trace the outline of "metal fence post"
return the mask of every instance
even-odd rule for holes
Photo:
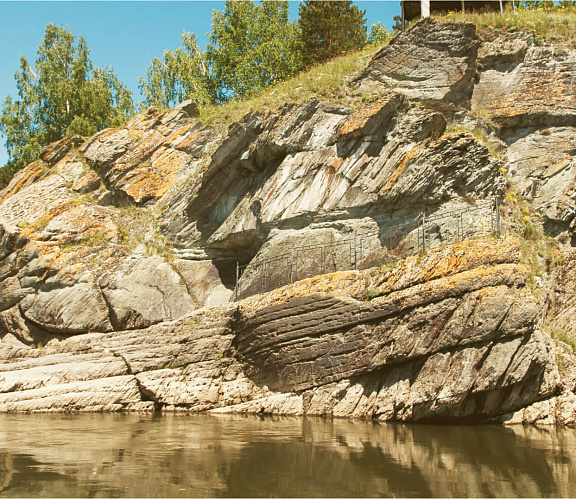
[[[239,278],[239,263],[237,260],[236,267],[236,282],[235,293],[235,297],[234,301],[236,301],[238,300],[238,296]]]
[[[420,222],[422,221],[418,221],[417,230],[417,240],[418,252],[420,252]]]
[[[497,238],[500,239],[501,237],[501,225],[499,209],[498,197],[496,195],[495,200],[495,204],[496,220],[496,224]]]
[[[351,267],[353,258],[354,271],[358,269],[359,261],[364,258],[364,240],[376,234],[380,238],[383,249],[386,247],[388,251],[402,241],[400,228],[405,229],[409,227],[410,245],[409,251],[413,251],[413,229],[417,228],[417,244],[418,252],[427,253],[435,243],[434,231],[437,231],[441,242],[445,239],[442,232],[442,221],[449,225],[455,217],[457,224],[457,240],[463,241],[469,236],[473,236],[488,229],[484,219],[487,215],[486,210],[491,207],[491,224],[492,234],[496,233],[498,238],[502,238],[501,218],[499,208],[499,198],[495,197],[493,201],[486,199],[480,207],[453,210],[446,213],[431,215],[432,228],[431,241],[427,242],[428,232],[427,210],[423,211],[408,223],[388,227],[375,233],[360,233],[354,228],[354,241],[350,238],[330,244],[310,245],[299,246],[296,250],[295,243],[291,244],[289,268],[289,284],[310,274],[314,276],[338,270],[343,264]],[[266,289],[269,281],[272,288],[280,286],[286,276],[282,270],[283,262],[287,263],[288,254],[284,253],[275,259],[266,259],[250,265],[249,285],[242,291],[245,297],[257,292],[258,282],[261,290]],[[242,280],[242,269],[246,270],[247,266],[240,266],[237,260],[236,265],[236,287],[234,291],[234,302],[240,299],[239,287]],[[298,255],[302,261],[304,271],[310,267],[309,271],[298,276]],[[465,231],[464,214],[471,216]],[[318,248],[320,252],[320,263],[315,262]],[[267,277],[268,267],[272,263],[272,274]],[[345,254],[347,254],[350,264],[345,264]],[[274,271],[278,272],[278,279],[274,280]],[[372,247],[368,243],[367,252]],[[479,220],[483,224],[476,224]],[[297,250],[303,254],[296,254]],[[354,247],[352,256],[352,243]]]
[[[426,216],[425,211],[422,216],[422,226],[423,240],[422,238],[423,244],[423,251],[425,254],[426,250]]]
[[[294,282],[293,281],[293,271],[294,253],[294,244],[292,244],[291,250],[290,269],[290,283]]]
[[[354,270],[357,270],[357,233],[355,229],[354,234]]]

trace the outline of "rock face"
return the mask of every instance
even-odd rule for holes
[[[576,119],[574,97],[576,93],[576,83],[573,78],[576,67],[576,54],[572,51],[561,51],[551,46],[536,44],[534,36],[530,36],[523,33],[506,35],[487,33],[487,40],[479,54],[479,62],[484,65],[484,70],[472,97],[472,110],[482,110],[495,122],[506,128],[541,128],[553,126],[576,126]]]
[[[309,279],[235,304],[198,310],[173,322],[157,324],[146,329],[75,336],[63,341],[52,340],[40,350],[3,342],[0,370],[0,409],[5,411],[76,410],[180,408],[196,411],[215,409],[220,411],[366,417],[382,419],[426,421],[484,421],[500,417],[554,394],[560,382],[554,361],[554,345],[549,337],[535,330],[540,303],[524,286],[527,274],[519,264],[519,242],[486,240],[432,252],[423,260],[411,257],[392,270],[382,267],[379,274],[353,271]],[[362,300],[367,289],[377,290],[371,300]]]
[[[478,49],[480,45],[474,24],[440,23],[430,18],[426,18],[405,34],[395,38],[385,47],[373,56],[372,61],[361,76],[362,85],[369,87],[372,81],[377,81],[404,94],[409,98],[444,108],[451,105],[469,107],[476,77]]]
[[[428,18],[392,40],[349,85],[362,98],[347,106],[313,99],[269,111],[251,111],[223,132],[199,122],[197,105],[189,101],[165,113],[151,107],[119,129],[102,130],[86,141],[76,136],[52,144],[0,193],[0,411],[207,411],[316,415],[430,422],[576,423],[576,336],[573,328],[575,283],[573,247],[576,243],[573,83],[575,53],[540,44],[531,33],[486,31],[479,37],[473,24],[442,23]],[[539,84],[548,89],[559,81],[558,92],[542,94]],[[500,221],[508,236],[495,238]]]
[[[118,201],[129,201],[142,204],[159,198],[180,179],[195,174],[199,167],[199,161],[209,150],[212,144],[218,139],[218,135],[211,129],[192,119],[198,115],[198,110],[191,101],[186,101],[172,110],[162,113],[151,107],[144,113],[135,117],[122,129],[105,129],[88,140],[80,149],[90,166],[96,170]]]

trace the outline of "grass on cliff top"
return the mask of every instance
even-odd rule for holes
[[[576,9],[570,9],[558,7],[549,10],[538,9],[534,10],[516,10],[516,14],[507,8],[503,16],[496,12],[478,14],[472,13],[449,13],[444,16],[435,16],[439,21],[470,22],[475,23],[480,32],[484,28],[491,28],[511,32],[517,29],[523,29],[534,31],[540,41],[544,40],[559,43],[565,43],[568,47],[576,48]]]
[[[261,94],[244,100],[230,101],[222,106],[212,105],[201,108],[199,119],[203,122],[214,126],[221,125],[226,125],[238,120],[247,113],[256,110],[260,111],[275,110],[287,103],[300,103],[312,98],[316,98],[350,106],[362,100],[363,95],[356,91],[347,84],[348,79],[366,67],[375,53],[388,43],[374,46],[369,46],[361,51],[350,53],[315,66],[291,78],[264,90]]]
[[[214,105],[207,106],[200,109],[200,121],[215,126],[225,126],[238,120],[248,112],[255,111],[275,110],[287,103],[301,103],[313,97],[354,107],[363,101],[364,96],[347,84],[348,79],[366,67],[374,54],[387,44],[369,46],[361,51],[347,54],[311,68],[294,77],[266,89],[260,94],[248,99],[229,102],[222,106]],[[557,8],[550,10],[517,10],[515,15],[508,9],[502,17],[499,12],[478,14],[470,13],[452,13],[442,16],[435,16],[439,21],[470,22],[476,24],[480,32],[484,28],[492,28],[511,32],[517,29],[525,29],[536,32],[537,42],[544,40],[565,44],[576,49],[576,9]]]

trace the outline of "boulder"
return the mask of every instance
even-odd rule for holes
[[[374,55],[369,65],[356,80],[362,88],[381,87],[387,89],[392,89],[405,95],[410,99],[416,100],[438,108],[462,107],[469,108],[477,71],[477,55],[480,44],[475,25],[471,24],[439,22],[431,18],[426,18],[410,29],[393,38],[389,44]]]
[[[158,257],[150,257],[137,262],[124,276],[109,276],[100,280],[106,302],[110,309],[111,319],[115,328],[121,330],[126,329],[143,328],[159,322],[177,318],[186,315],[195,309],[194,300],[190,296],[182,279],[168,264]]]
[[[112,325],[110,321],[108,308],[99,288],[93,285],[82,283],[70,287],[37,293],[30,305],[24,312],[25,317],[32,322],[50,332],[61,334],[75,334],[93,331],[112,331]]]

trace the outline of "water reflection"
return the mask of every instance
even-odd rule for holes
[[[423,426],[315,419],[250,417],[218,415],[0,415],[0,495],[11,497],[275,497],[455,497],[576,497],[576,429],[558,429],[446,426]]]

